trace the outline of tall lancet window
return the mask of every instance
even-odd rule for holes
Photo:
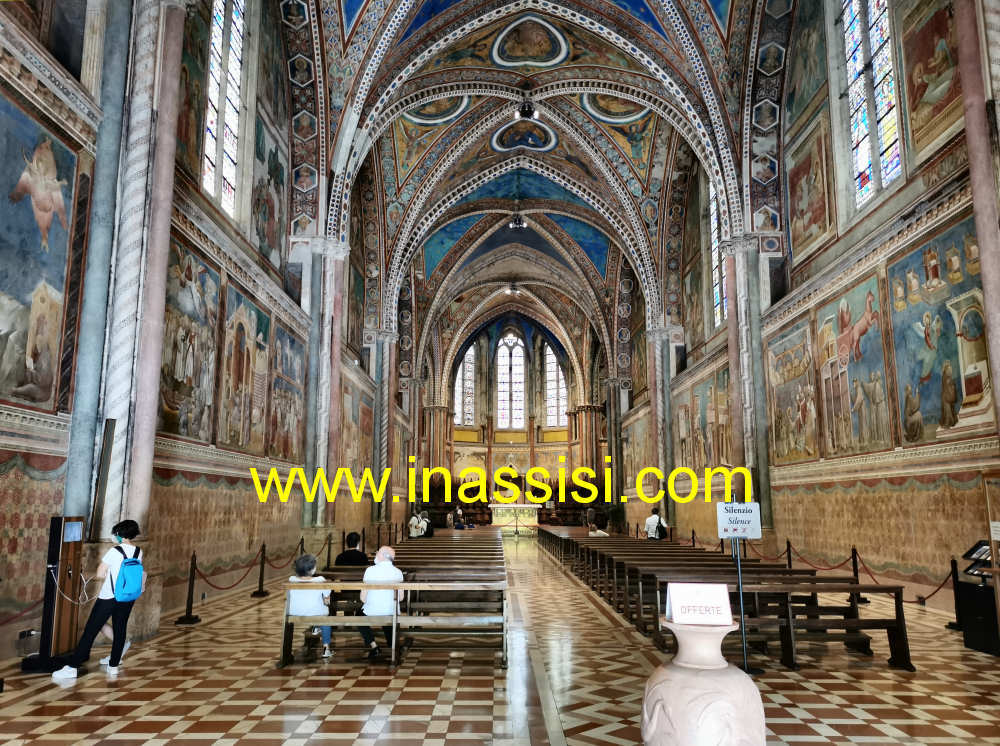
[[[454,396],[454,424],[460,426],[470,426],[474,424],[475,408],[475,348],[473,344],[467,351],[463,360],[456,374]]]
[[[710,180],[709,189],[710,251],[711,255],[713,317],[715,326],[719,326],[727,317],[728,308],[724,261],[721,244],[721,237],[719,221],[718,199],[714,186]]]
[[[854,185],[856,204],[859,208],[878,190],[885,187],[902,174],[897,114],[897,96],[893,67],[890,17],[887,0],[847,0],[843,5],[842,17],[847,75],[847,92],[853,161]]]
[[[522,429],[525,424],[524,391],[525,369],[525,352],[523,343],[516,335],[509,333],[502,338],[498,344],[497,357],[497,427],[503,429]]]
[[[222,207],[230,216],[235,213],[240,122],[245,0],[213,0],[212,6],[205,144],[203,163],[203,190],[218,199]]]
[[[564,376],[555,354],[551,347],[546,344],[545,351],[545,370],[546,424],[550,427],[563,426],[567,425],[567,390]]]

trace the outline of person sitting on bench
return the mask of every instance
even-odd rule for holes
[[[405,580],[403,574],[393,563],[396,554],[392,547],[381,546],[375,556],[375,564],[366,570],[362,582],[376,584],[401,583]],[[363,604],[362,614],[366,616],[391,616],[398,607],[398,601],[403,598],[404,593],[401,589],[395,593],[389,589],[376,589],[371,591],[361,590],[360,597]],[[361,626],[359,631],[368,650],[368,658],[374,660],[381,654],[370,626]],[[391,647],[393,630],[391,625],[384,625],[383,630],[387,645]]]
[[[289,615],[314,616],[327,616],[330,612],[328,607],[329,595],[321,590],[297,590],[289,592]],[[315,575],[317,559],[313,554],[303,554],[295,560],[294,567],[296,575],[289,578],[289,582],[307,583],[312,582],[326,582],[324,577]],[[331,626],[320,626],[320,631],[324,647],[323,658],[330,658]]]
[[[356,566],[365,567],[370,564],[367,556],[364,552],[360,551],[359,547],[361,536],[356,532],[351,532],[347,534],[345,542],[348,549],[338,554],[334,562],[335,566]]]
[[[609,535],[606,530],[609,521],[606,513],[602,511],[597,511],[589,528],[588,537],[608,537]]]

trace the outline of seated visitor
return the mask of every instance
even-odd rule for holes
[[[329,593],[322,590],[304,590],[289,591],[288,614],[298,616],[329,616]],[[317,559],[314,555],[304,554],[295,560],[294,567],[296,575],[289,578],[289,582],[305,583],[312,582],[325,582],[325,577],[315,575]],[[330,658],[331,626],[320,626],[320,631],[324,645],[323,658]]]
[[[454,516],[452,512],[446,513],[446,528],[450,529],[454,528]]]
[[[608,523],[608,516],[602,511],[595,513],[593,522],[589,525],[588,537],[607,537],[610,535],[606,530]]]
[[[336,556],[335,562],[335,566],[366,566],[370,565],[367,555],[359,549],[361,536],[356,532],[351,532],[347,534],[345,541],[347,549]]]
[[[420,536],[423,538],[429,538],[433,536],[433,526],[430,520],[428,511],[425,510],[420,513],[420,525],[421,531]]]
[[[374,584],[401,583],[405,580],[402,572],[394,566],[395,552],[392,547],[382,546],[375,555],[375,564],[364,572],[363,582]],[[377,616],[392,615],[398,608],[398,600],[402,600],[404,592],[400,590],[394,593],[391,589],[376,589],[371,591],[362,590],[360,595],[363,605],[362,614],[366,616]],[[370,627],[364,626],[358,628],[365,645],[369,648],[368,657],[373,660],[379,656],[380,651]],[[392,625],[383,625],[383,632],[388,646],[392,646]]]

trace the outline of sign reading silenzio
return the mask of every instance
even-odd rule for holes
[[[760,539],[762,535],[761,531],[760,504],[755,502],[745,503],[730,503],[718,502],[717,507],[717,517],[718,535],[720,539]]]
[[[728,586],[723,584],[668,583],[665,615],[667,619],[679,624],[728,625],[732,623],[732,614],[730,608]]]

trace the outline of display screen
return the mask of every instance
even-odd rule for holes
[[[78,542],[83,540],[83,521],[72,521],[64,523],[63,543]]]

